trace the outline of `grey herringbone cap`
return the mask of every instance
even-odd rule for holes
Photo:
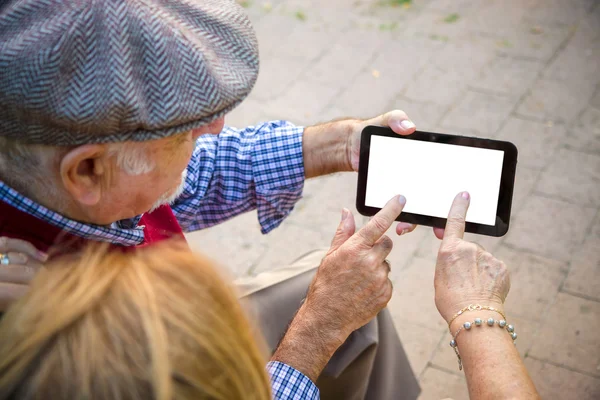
[[[205,125],[229,112],[248,95],[258,76],[258,48],[255,34],[241,7],[235,1],[217,0],[5,0],[0,5],[0,135],[28,143],[66,146],[131,140],[142,141],[161,138]]]

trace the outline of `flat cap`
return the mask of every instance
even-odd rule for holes
[[[242,8],[232,0],[6,0],[0,3],[0,135],[26,143],[65,146],[126,141],[141,141],[157,139],[206,125],[233,109],[250,93],[258,74],[258,48],[255,33]]]

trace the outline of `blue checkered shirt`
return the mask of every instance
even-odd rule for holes
[[[276,228],[289,213],[301,196],[304,183],[304,169],[302,149],[302,139],[303,129],[285,121],[274,121],[243,129],[227,127],[218,135],[204,135],[199,137],[187,168],[187,177],[183,194],[172,205],[173,211],[184,231],[189,232],[213,226],[242,213],[256,209],[262,233],[266,233]],[[86,224],[68,219],[32,201],[0,181],[0,199],[12,206],[72,234],[84,237],[90,240],[108,242],[125,246],[134,246],[144,241],[143,227],[138,226],[141,216],[116,222],[111,227]],[[271,376],[274,399],[319,399],[319,392],[315,385],[303,374],[291,367],[280,363],[269,363],[267,369]]]

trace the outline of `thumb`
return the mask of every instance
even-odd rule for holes
[[[342,211],[342,219],[338,227],[335,235],[331,242],[331,246],[329,252],[330,253],[336,250],[344,244],[355,232],[355,222],[353,214],[348,209],[344,208]]]

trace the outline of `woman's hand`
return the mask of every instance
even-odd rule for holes
[[[8,306],[14,301],[21,297],[27,290],[30,282],[46,260],[48,256],[44,253],[39,251],[30,243],[22,240],[4,237],[0,237],[0,312],[5,311]]]
[[[466,306],[478,303],[484,306],[491,306],[503,311],[503,304],[510,288],[510,280],[508,271],[504,263],[485,251],[480,245],[463,240],[465,228],[465,220],[470,200],[470,196],[466,191],[456,196],[451,208],[443,238],[438,255],[434,282],[435,292],[435,302],[439,312],[445,320],[449,321],[456,312]]]

